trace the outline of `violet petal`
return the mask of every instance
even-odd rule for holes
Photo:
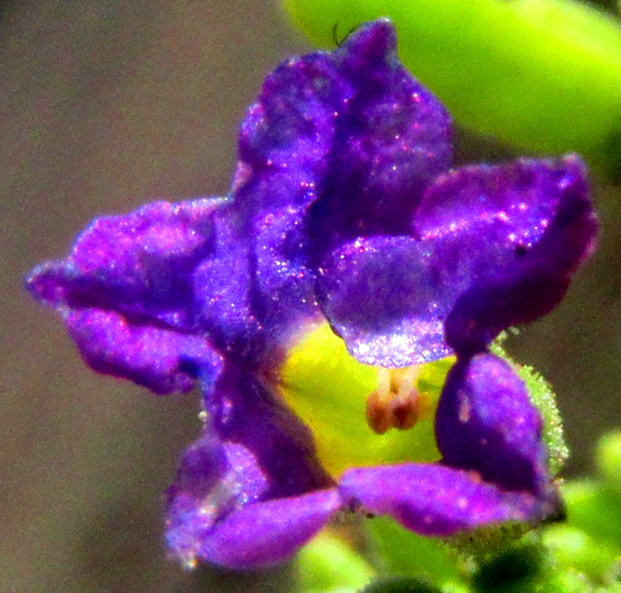
[[[297,497],[277,499],[245,506],[216,525],[212,533],[202,540],[199,555],[207,561],[237,569],[256,568],[277,563],[291,556],[300,547],[316,534],[343,505],[336,488],[307,493]]]
[[[591,250],[596,230],[596,223],[587,191],[585,166],[577,156],[569,156],[558,160],[521,160],[496,166],[478,165],[456,170],[438,178],[428,190],[413,222],[416,231],[433,251],[436,273],[453,284],[457,297],[453,310],[447,321],[447,341],[459,353],[468,354],[482,350],[504,329],[510,326],[529,322],[547,313],[560,302],[578,265]]]
[[[505,361],[487,352],[458,362],[449,373],[439,402],[435,425],[437,442],[445,464],[461,469],[477,471],[486,482],[494,483],[507,490],[527,490],[539,495],[548,481],[546,448],[541,438],[542,422],[539,412],[531,402],[523,382]]]
[[[233,568],[242,568],[273,563],[291,554],[318,530],[341,505],[332,480],[321,467],[316,459],[311,437],[306,428],[263,387],[256,378],[227,363],[218,377],[208,377],[209,385],[204,386],[206,393],[206,426],[203,436],[186,450],[175,480],[168,492],[167,519],[167,539],[171,552],[188,562],[197,557]]]
[[[118,313],[102,309],[80,308],[67,313],[64,317],[67,328],[87,363],[96,371],[131,380],[159,394],[191,390],[198,376],[206,377],[218,372],[222,357],[205,337],[189,335],[150,323],[145,324],[129,320]]]
[[[535,523],[557,511],[559,503],[557,493],[547,474],[546,450],[541,438],[541,418],[530,401],[524,385],[507,363],[490,354],[480,354],[469,360],[459,361],[450,372],[441,397],[436,418],[436,436],[443,459],[441,464],[412,464],[354,469],[344,473],[340,485],[342,495],[361,505],[366,512],[391,515],[407,528],[426,535],[447,535],[509,521]]]
[[[335,122],[336,133],[328,170],[312,221],[315,249],[331,249],[356,237],[377,234],[403,234],[407,232],[410,215],[418,204],[429,181],[449,167],[452,155],[450,115],[431,92],[417,82],[398,60],[394,28],[389,22],[380,20],[360,27],[334,54],[335,60],[341,59],[341,71],[349,80],[353,90],[351,97],[339,112]]]
[[[335,331],[344,338],[351,353],[360,361],[387,366],[400,366],[434,359],[453,350],[466,356],[485,349],[500,331],[512,325],[528,322],[548,312],[562,299],[573,272],[592,247],[596,225],[587,193],[584,166],[576,156],[556,160],[522,160],[499,166],[479,165],[456,170],[441,176],[431,185],[413,219],[411,237],[364,237],[336,249],[324,260],[318,284],[318,295],[322,309]]]
[[[219,199],[200,199],[180,204],[161,202],[145,206],[130,214],[95,219],[77,239],[71,253],[66,259],[44,264],[33,271],[27,281],[27,287],[36,298],[56,308],[62,315],[83,356],[95,370],[130,379],[159,393],[190,389],[200,366],[203,374],[211,373],[221,360],[204,334],[194,335],[192,274],[197,263],[209,254],[213,240],[212,214],[223,204]]]
[[[508,521],[533,522],[549,514],[550,510],[548,503],[542,504],[532,493],[525,491],[505,491],[494,484],[487,483],[474,471],[461,470],[434,464],[404,464],[403,465],[371,467],[350,470],[343,475],[340,485],[342,495],[360,504],[366,512],[380,515],[389,514],[405,527],[423,535],[445,536]]]
[[[443,322],[449,312],[453,297],[451,286],[436,276],[432,262],[418,241],[410,237],[375,237],[358,239],[335,251],[322,267],[318,291],[322,309],[336,333],[343,337],[349,350],[355,358],[364,363],[386,366],[401,366],[432,361],[451,353],[445,342]]]
[[[177,204],[159,202],[147,205],[129,214],[95,219],[77,238],[70,255],[65,259],[44,264],[33,271],[27,282],[27,287],[36,298],[55,307],[113,309],[125,314],[148,316],[176,326],[183,326],[192,297],[189,277],[195,266],[209,251],[213,235],[212,214],[224,203],[217,199],[201,199]]]
[[[223,446],[231,444],[244,449],[252,456],[253,461],[269,486],[264,495],[271,497],[287,497],[322,488],[332,484],[332,480],[321,466],[316,457],[312,434],[299,418],[283,405],[278,395],[251,372],[238,368],[232,364],[226,363],[220,376],[213,382],[209,376],[210,385],[204,385],[205,407],[208,417],[208,427]]]

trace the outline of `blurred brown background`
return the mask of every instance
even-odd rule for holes
[[[0,440],[0,592],[90,592],[290,591],[292,578],[288,567],[259,574],[234,574],[203,568],[188,573],[167,558],[162,538],[161,493],[172,478],[178,453],[198,434],[197,397],[156,398],[137,386],[91,373],[80,360],[57,319],[27,298],[21,287],[23,276],[35,263],[65,254],[76,233],[96,214],[126,212],[153,198],[177,198],[226,193],[234,166],[237,127],[247,105],[253,101],[264,75],[282,58],[308,49],[306,42],[286,25],[275,4],[248,0],[151,3],[84,0],[80,2],[13,2],[0,5],[0,196],[2,200],[0,337],[2,349]],[[620,370],[620,191],[596,178],[594,194],[601,207],[602,237],[593,263],[580,274],[561,308],[510,342],[520,361],[533,363],[556,386],[574,454],[568,472],[587,471],[595,437],[621,420]],[[497,158],[512,154],[495,143],[458,133],[458,162]]]

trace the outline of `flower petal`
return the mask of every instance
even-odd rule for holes
[[[212,533],[202,541],[199,556],[208,561],[234,569],[258,568],[279,562],[291,556],[305,543],[317,533],[342,506],[342,501],[336,488],[313,492],[295,497],[278,499],[249,505],[230,515],[216,526]]]
[[[234,350],[239,350],[233,336],[249,337],[242,319],[254,317],[263,330],[253,337],[256,352],[251,358],[270,358],[273,353],[261,354],[259,344],[286,344],[299,320],[318,316],[314,293],[314,272],[312,265],[335,240],[337,244],[373,225],[377,232],[403,228],[427,181],[449,165],[450,157],[450,118],[445,108],[400,65],[396,56],[394,27],[385,19],[359,28],[339,49],[289,59],[267,77],[256,104],[251,107],[241,127],[239,145],[240,158],[232,190],[231,224],[238,230],[225,253],[231,254],[235,245],[253,243],[247,255],[235,259],[251,259],[246,281],[235,278],[233,283],[252,291],[232,309],[224,301],[210,298],[216,292],[211,279],[232,268],[230,258],[217,256],[204,264],[200,271],[201,289],[196,293],[206,295],[203,310],[215,333],[226,328],[225,342]],[[216,320],[226,320],[218,328]]]
[[[324,524],[340,504],[334,492],[334,483],[317,462],[311,435],[296,417],[277,401],[275,395],[262,385],[259,379],[227,362],[220,369],[220,375],[207,377],[204,385],[205,397],[206,426],[203,436],[186,450],[174,483],[168,491],[167,538],[171,551],[189,564],[197,557],[231,567],[245,567],[275,562],[292,553]]]
[[[474,471],[461,470],[434,464],[405,464],[403,465],[354,469],[344,473],[340,486],[341,495],[358,503],[367,512],[380,515],[389,514],[405,527],[424,535],[446,536],[460,532],[510,521],[523,522],[534,522],[551,513],[549,503],[543,503],[531,493],[524,491],[505,491],[497,486],[486,482]]]
[[[531,402],[523,382],[505,361],[491,354],[478,354],[469,360],[460,360],[449,372],[440,400],[436,417],[436,439],[445,464],[454,467],[478,472],[486,482],[494,483],[507,490],[527,490],[537,495],[544,491],[549,480],[547,469],[547,452],[541,437],[542,421],[537,410]]]
[[[200,199],[182,204],[161,202],[145,206],[130,214],[97,219],[79,236],[70,255],[66,259],[47,263],[35,269],[27,281],[27,287],[36,298],[56,308],[62,315],[83,356],[95,370],[130,379],[159,393],[190,389],[198,367],[204,366],[202,373],[210,372],[219,360],[205,334],[193,335],[193,292],[191,278],[195,267],[210,251],[213,238],[212,215],[223,203],[219,199]]]
[[[98,309],[80,308],[67,313],[64,318],[68,330],[88,364],[96,371],[131,380],[150,389],[157,394],[165,394],[178,391],[186,392],[191,390],[198,375],[207,376],[216,372],[223,359],[205,337],[189,335],[149,323],[145,324],[129,320],[116,312]]]
[[[160,202],[147,205],[130,214],[97,218],[78,236],[71,253],[66,259],[46,263],[34,270],[27,282],[28,288],[36,298],[57,307],[66,306],[71,308],[90,307],[113,309],[128,314],[155,317],[171,325],[182,326],[192,297],[189,277],[198,261],[208,252],[212,238],[212,214],[223,203],[220,199],[200,199],[180,204]]]
[[[249,354],[246,350],[251,344],[257,349],[263,346],[258,337],[261,333],[260,320],[256,313],[256,300],[254,296],[254,275],[251,267],[252,257],[252,236],[241,227],[233,204],[229,202],[213,216],[214,238],[211,253],[199,262],[191,278],[194,299],[195,329],[209,335],[219,349],[238,358],[248,358]]]
[[[458,353],[467,354],[483,350],[498,333],[509,326],[529,322],[547,313],[560,302],[578,265],[591,250],[596,230],[596,222],[588,199],[585,167],[577,156],[570,156],[557,160],[522,160],[498,166],[479,165],[456,170],[438,178],[428,190],[413,222],[416,232],[433,252],[435,272],[453,286],[458,298],[447,324],[447,341]]]
[[[380,20],[357,29],[334,55],[354,92],[339,112],[335,122],[336,133],[329,167],[320,198],[314,208],[312,227],[314,241],[327,250],[360,236],[379,234],[403,234],[407,232],[409,218],[421,199],[425,186],[438,174],[448,168],[452,157],[450,116],[442,104],[400,64],[396,51],[396,36],[392,24],[386,20]]]
[[[509,521],[531,523],[542,520],[558,510],[559,502],[556,490],[548,477],[545,447],[541,439],[541,418],[530,401],[524,385],[507,363],[491,354],[479,354],[471,360],[459,361],[450,371],[440,401],[436,418],[436,434],[439,448],[443,456],[442,464],[408,464],[350,470],[344,474],[339,487],[344,498],[360,504],[366,512],[391,515],[408,528],[426,535],[446,535]]]
[[[210,376],[203,387],[208,425],[220,442],[244,448],[265,477],[268,488],[261,496],[280,497],[290,496],[325,487],[333,482],[317,460],[311,432],[280,400],[278,395],[253,373],[227,363],[213,384]]]
[[[418,241],[409,237],[372,237],[360,239],[345,245],[334,253],[321,269],[318,294],[323,311],[336,333],[343,337],[351,354],[361,362],[384,366],[403,366],[436,360],[452,352],[445,343],[443,323],[453,301],[452,288],[437,278],[432,263]]]
[[[453,351],[468,356],[483,349],[506,327],[530,321],[548,312],[562,299],[575,269],[592,247],[597,225],[587,196],[584,166],[576,156],[558,160],[521,160],[507,165],[466,167],[439,177],[429,189],[413,220],[412,237],[362,237],[333,251],[320,268],[318,294],[321,307],[336,332],[344,338],[351,353],[362,362],[387,366],[401,366],[435,359]]]
[[[370,223],[377,214],[383,216],[406,201],[411,210],[413,195],[419,195],[425,182],[447,167],[450,160],[450,118],[444,106],[426,89],[416,82],[399,62],[396,53],[396,38],[393,25],[386,19],[363,25],[353,33],[341,47],[331,52],[321,52],[290,59],[282,64],[266,78],[257,103],[251,107],[240,131],[240,158],[232,193],[240,207],[256,212],[276,207],[309,205],[322,192],[322,201],[334,198],[332,206],[342,214],[352,207]],[[391,212],[387,224],[401,223],[402,213]]]

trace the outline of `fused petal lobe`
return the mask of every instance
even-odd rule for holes
[[[450,165],[452,153],[450,116],[442,104],[410,75],[397,58],[394,28],[386,21],[379,21],[359,28],[334,55],[336,60],[340,58],[343,75],[348,78],[354,91],[339,111],[335,123],[336,132],[326,177],[323,183],[320,198],[313,208],[311,223],[315,250],[322,252],[359,237],[380,234],[394,235],[407,233],[410,215],[417,205],[428,182]],[[315,256],[321,261],[321,253]]]
[[[448,465],[466,470],[476,470],[484,480],[510,490],[528,490],[536,494],[540,492],[547,480],[546,450],[541,438],[541,418],[538,411],[531,402],[523,382],[506,362],[491,354],[479,354],[468,360],[461,360],[450,371],[440,399],[436,420],[436,436],[443,461]]]
[[[129,214],[96,219],[78,236],[71,253],[66,259],[45,264],[34,271],[28,280],[28,288],[37,298],[54,306],[83,307],[96,307],[147,315],[175,324],[186,317],[192,298],[189,279],[194,268],[209,252],[212,239],[212,214],[223,204],[221,199],[200,199],[180,204],[159,202],[145,206]]]
[[[167,519],[167,541],[172,552],[188,563],[197,557],[234,568],[244,568],[274,563],[291,554],[326,523],[342,504],[334,488],[334,483],[317,462],[311,438],[304,426],[263,387],[258,379],[228,363],[221,367],[219,376],[207,378],[205,403],[206,427],[203,436],[186,450],[175,480],[168,492]]]
[[[66,314],[64,319],[68,330],[84,358],[93,369],[99,372],[129,379],[159,394],[165,394],[178,391],[186,392],[192,389],[196,378],[216,372],[221,363],[221,356],[207,339],[201,336],[187,335],[164,327],[130,320],[113,311],[87,308],[74,310]]]
[[[130,214],[97,219],[78,237],[71,253],[66,259],[47,263],[34,270],[27,282],[27,287],[35,297],[58,309],[85,359],[95,370],[130,379],[159,393],[190,390],[200,368],[205,375],[219,364],[220,357],[205,334],[194,334],[194,296],[191,278],[197,264],[211,252],[213,238],[212,215],[223,203],[215,199],[199,199],[182,204],[160,202],[143,207]]]
[[[482,165],[466,167],[439,177],[429,189],[413,221],[414,227],[425,245],[433,249],[436,273],[453,286],[456,298],[447,323],[447,339],[453,349],[467,355],[483,349],[504,329],[510,326],[529,322],[547,313],[560,302],[578,265],[591,251],[596,230],[596,223],[587,192],[585,167],[576,156],[555,160],[521,160],[497,166]]]
[[[203,540],[199,553],[205,560],[232,568],[243,569],[270,565],[281,561],[289,557],[320,530],[341,507],[342,502],[335,488],[307,493],[298,497],[276,499],[247,505],[217,524],[211,534]]]
[[[335,331],[344,338],[350,352],[361,362],[386,366],[403,366],[435,360],[451,353],[444,340],[443,321],[448,312],[451,294],[443,283],[438,281],[428,255],[423,250],[419,242],[410,237],[370,237],[348,243],[334,253],[322,268],[318,283],[318,293],[322,309]]]
[[[591,250],[596,230],[596,222],[588,199],[584,167],[576,156],[556,160],[522,160],[499,166],[480,165],[456,170],[441,176],[428,188],[423,201],[410,219],[410,235],[363,237],[335,249],[324,259],[318,280],[318,294],[321,307],[336,332],[344,338],[351,353],[360,361],[387,366],[400,366],[432,359],[454,351],[467,357],[484,350],[500,331],[512,325],[529,322],[550,311],[563,297],[573,272]]]
[[[539,502],[532,493],[505,491],[493,484],[487,483],[475,472],[457,469],[434,464],[404,464],[395,466],[384,466],[354,469],[345,473],[340,484],[341,494],[359,503],[366,512],[380,515],[389,514],[405,527],[424,535],[446,536],[467,530],[471,530],[508,521],[528,522],[540,519],[543,511]]]

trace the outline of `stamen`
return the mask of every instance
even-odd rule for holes
[[[366,412],[367,421],[369,425],[377,434],[383,434],[391,427],[392,423],[388,409],[388,407],[394,395],[392,391],[392,384],[390,370],[382,368],[378,370],[378,389],[370,394],[367,399]]]
[[[378,434],[383,434],[392,427],[401,430],[406,430],[411,428],[418,422],[428,416],[431,408],[430,403],[425,395],[418,392],[416,385],[419,373],[419,367],[414,366],[404,369],[378,369],[378,389],[370,394],[367,399],[366,412],[367,421],[371,429]]]

